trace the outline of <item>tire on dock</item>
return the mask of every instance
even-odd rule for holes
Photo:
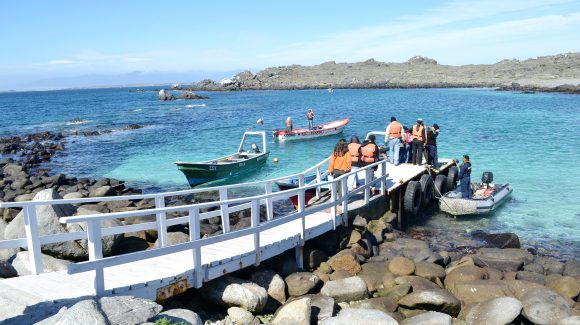
[[[422,202],[423,207],[428,207],[432,202],[433,196],[434,194],[433,181],[432,177],[428,174],[423,174],[419,181],[419,182],[421,186],[421,191],[423,195]]]
[[[451,190],[455,189],[457,185],[458,175],[458,170],[457,166],[452,166],[448,168],[446,190]]]
[[[423,194],[421,190],[421,184],[417,181],[410,181],[407,185],[405,192],[403,206],[405,212],[415,216],[419,211],[422,204]]]
[[[434,182],[435,191],[434,192],[434,197],[438,199],[447,192],[447,177],[444,175],[437,175]]]

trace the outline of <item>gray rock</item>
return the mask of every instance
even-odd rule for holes
[[[110,186],[102,186],[95,188],[91,188],[89,192],[89,197],[103,197],[115,195],[116,193],[112,187]]]
[[[531,289],[522,297],[521,301],[523,305],[523,310],[522,315],[532,322],[540,324],[559,324],[559,321],[571,315],[571,305],[560,295],[546,288],[534,288],[536,289]]]
[[[36,323],[38,325],[74,325],[83,324],[108,325],[110,324],[105,315],[100,309],[96,301],[92,300],[84,300],[75,304],[69,308],[64,307],[55,315]]]
[[[115,234],[117,235],[103,236],[102,241],[103,252],[104,256],[110,256],[116,253],[120,244],[120,243],[123,238],[123,234]],[[76,223],[67,224],[66,228],[68,232],[74,232],[79,231],[86,232],[88,227],[86,222]],[[101,220],[101,228],[118,227],[123,226],[122,222],[117,219],[112,219],[108,220]],[[78,208],[76,215],[90,215],[99,214],[98,212],[94,211],[87,210],[83,208]],[[79,244],[84,250],[88,251],[88,241],[85,239],[78,241]]]
[[[283,305],[286,301],[286,284],[284,280],[278,274],[271,270],[267,269],[261,269],[252,273],[249,280],[266,289],[269,297]]]
[[[200,290],[201,293],[208,302],[218,305],[229,306],[227,307],[236,306],[241,307],[252,312],[259,312],[265,307],[268,297],[267,291],[255,283],[246,281],[229,276],[225,276],[206,283]]]
[[[414,292],[400,299],[398,303],[402,306],[413,309],[422,309],[442,312],[456,317],[461,309],[461,302],[456,297],[446,290],[440,289],[438,290],[429,290],[418,292]]]
[[[20,251],[20,249],[18,248],[12,248],[8,249],[0,249],[0,264],[7,261],[8,259]],[[6,221],[0,218],[0,241],[5,239],[4,236],[4,232],[7,225]],[[3,272],[0,272],[0,277],[2,276],[1,273]]]
[[[294,300],[287,303],[278,309],[272,320],[271,324],[276,325],[309,325],[311,316],[311,303],[310,298],[303,298],[301,299]]]
[[[516,234],[512,233],[497,233],[495,234],[488,234],[484,235],[484,239],[489,243],[496,247],[501,249],[508,248],[513,248],[520,249],[520,243],[519,238]]]
[[[575,277],[580,276],[580,261],[571,259],[571,260],[566,261],[564,265],[563,275],[566,276],[570,276]]]
[[[503,271],[518,271],[522,267],[524,263],[531,263],[534,259],[532,254],[525,250],[510,248],[503,249],[493,248],[479,248],[474,257],[475,264],[482,267],[487,266]]]
[[[388,258],[393,258],[397,256],[403,256],[412,259],[420,252],[425,249],[429,249],[428,244],[423,241],[414,239],[406,238],[399,238],[395,241],[391,242],[385,242],[379,246],[380,251],[380,255],[390,257]]]
[[[543,285],[545,283],[544,276],[543,274],[527,271],[518,271],[516,275],[516,279],[518,280],[522,280],[532,282],[538,283]]]
[[[564,270],[564,263],[548,257],[541,257],[537,256],[533,263],[541,264],[543,268],[546,275],[551,274],[558,274],[562,275]]]
[[[438,285],[424,278],[417,276],[403,276],[395,278],[395,283],[399,284],[403,284],[407,283],[411,285],[413,292],[417,292],[427,290],[431,290],[442,289]]]
[[[260,321],[250,312],[242,308],[236,307],[230,307],[227,311],[228,315],[233,322],[237,325],[237,324],[242,325],[259,325]]]
[[[469,310],[466,316],[466,320],[468,324],[510,324],[519,316],[523,306],[519,300],[511,297],[501,297],[477,304]]]
[[[196,313],[190,310],[186,309],[171,309],[160,313],[151,320],[156,321],[165,318],[173,323],[189,325],[203,325],[203,322],[200,316]]]
[[[60,223],[59,218],[74,215],[75,209],[72,205],[64,204],[59,205],[41,205],[36,207],[37,220],[39,233],[43,235],[64,233],[68,232],[63,224]],[[54,257],[73,260],[79,260],[87,257],[87,250],[83,248],[76,241],[67,241],[58,243],[42,245],[42,251]],[[6,227],[4,235],[6,239],[26,238],[26,234],[24,224],[24,213],[20,212]],[[52,189],[48,189],[38,192],[34,197],[33,201],[60,199],[58,193]]]
[[[576,325],[580,324],[580,316],[570,316],[560,320],[559,325]]]
[[[361,231],[364,231],[367,226],[367,222],[366,219],[359,215],[356,215],[353,221],[353,227]]]
[[[84,198],[84,195],[82,193],[78,192],[71,192],[73,193],[68,193],[63,196],[63,199],[79,199]]]
[[[431,281],[434,281],[437,277],[441,280],[445,279],[446,274],[445,269],[439,265],[434,263],[421,261],[415,261],[415,275],[422,277]]]
[[[323,295],[331,297],[337,302],[346,302],[364,299],[367,298],[367,286],[364,280],[357,276],[347,278],[343,279],[334,281],[329,281],[325,283],[320,292]]]
[[[390,315],[396,310],[398,306],[397,302],[393,299],[384,297],[376,297],[378,298],[373,298],[350,302],[349,306],[350,308],[361,309],[368,309],[379,310],[384,312]]]
[[[334,299],[331,297],[324,296],[320,294],[311,294],[303,297],[310,298],[311,304],[311,316],[310,323],[315,324],[321,321],[331,317],[335,316],[337,309]]]
[[[26,170],[24,166],[16,164],[8,164],[4,166],[3,171],[5,175],[17,175]]]
[[[399,324],[404,325],[452,325],[452,317],[446,314],[437,312],[431,312],[433,311],[414,316],[406,319]],[[482,324],[484,323],[479,323]]]
[[[103,297],[99,299],[100,306],[109,321],[113,324],[138,324],[146,322],[161,312],[162,306],[150,300],[129,296],[116,296],[112,297]]]
[[[18,253],[10,259],[8,261],[16,271],[19,276],[32,274],[30,264],[29,255],[29,251],[23,251]],[[57,271],[66,270],[71,261],[62,260],[49,256],[50,255],[41,254],[43,267],[44,272],[52,272]]]
[[[285,281],[288,288],[288,292],[290,296],[301,296],[311,292],[315,289],[320,282],[320,278],[316,275],[312,273],[308,272],[297,272],[293,273],[286,277]]]
[[[393,318],[387,314],[381,311],[377,310],[355,309],[342,309],[336,317],[329,318],[323,321],[319,322],[320,325],[346,325],[363,324],[392,325],[398,325],[398,322]]]
[[[384,276],[388,273],[390,273],[388,269],[388,263],[384,262],[370,262],[362,265],[362,271],[357,275],[360,277],[366,282],[367,286],[369,292],[373,292],[382,287],[382,283]]]
[[[174,245],[190,241],[189,236],[189,235],[182,232],[168,232],[167,234],[167,238],[169,245]],[[158,242],[160,242],[159,237],[155,242],[155,247],[159,247],[160,243]]]

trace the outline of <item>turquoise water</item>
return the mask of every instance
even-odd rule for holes
[[[496,182],[510,182],[514,188],[513,199],[497,212],[485,218],[451,219],[439,214],[432,217],[426,225],[459,233],[477,229],[488,231],[509,231],[517,233],[525,244],[562,250],[565,254],[580,255],[580,167],[580,140],[577,135],[580,124],[580,96],[556,94],[525,94],[478,89],[354,90],[271,91],[207,93],[209,100],[162,102],[156,100],[156,92],[130,92],[126,89],[100,89],[0,94],[0,136],[29,133],[43,130],[68,131],[75,129],[99,130],[112,129],[112,133],[95,137],[76,136],[68,138],[65,155],[50,162],[53,170],[76,176],[119,178],[152,191],[187,188],[185,177],[175,168],[174,161],[201,161],[235,152],[244,129],[267,130],[283,127],[285,116],[291,116],[296,126],[306,124],[305,113],[309,105],[315,109],[315,122],[348,118],[352,119],[343,136],[347,138],[355,134],[362,138],[370,130],[382,131],[393,114],[406,125],[421,116],[428,125],[437,122],[441,128],[438,144],[441,157],[458,158],[466,152],[471,155],[476,180],[486,170],[493,170]],[[271,158],[278,157],[280,162],[277,166],[270,161],[264,168],[248,179],[262,179],[298,172],[327,157],[339,136],[301,142],[278,144],[269,139]],[[144,129],[123,131],[124,126],[133,123],[145,125]],[[66,125],[75,116],[88,121],[84,125]],[[255,123],[259,117],[265,120],[264,127],[257,127]]]

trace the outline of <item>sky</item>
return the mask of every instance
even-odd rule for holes
[[[175,0],[165,3],[157,1],[72,1],[62,0],[2,1],[0,7],[0,90],[41,89],[170,82],[190,82],[206,78],[217,79],[230,76],[242,70],[258,71],[266,67],[295,64],[314,65],[328,61],[355,62],[371,59],[387,62],[403,62],[416,55],[434,58],[441,64],[455,65],[487,63],[491,64],[504,59],[518,59],[580,51],[580,0],[535,0],[351,1],[302,1],[187,1]]]

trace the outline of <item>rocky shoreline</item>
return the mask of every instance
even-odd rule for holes
[[[333,88],[340,89],[376,89],[429,88],[498,88],[505,91],[514,83],[526,90],[529,86],[533,91],[562,92],[578,94],[580,87],[580,52],[533,58],[521,61],[517,60],[504,60],[494,64],[454,66],[440,65],[434,59],[416,56],[403,63],[386,63],[372,59],[356,63],[337,63],[332,61],[313,66],[292,65],[268,68],[258,72],[244,71],[231,78],[219,81],[203,80],[194,84],[189,90],[222,91],[251,90],[276,90],[321,89]]]

